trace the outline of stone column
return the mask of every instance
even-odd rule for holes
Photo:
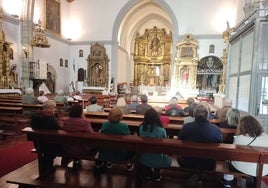
[[[30,61],[33,61],[32,47],[30,46],[30,42],[33,36],[33,30],[34,28],[33,17],[35,0],[24,0],[24,4],[22,16],[21,27],[21,50],[23,46],[28,53],[27,58],[25,54],[22,54],[21,63],[22,67],[21,84],[22,90],[29,87],[33,87],[33,84],[30,79]]]

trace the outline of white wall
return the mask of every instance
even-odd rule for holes
[[[57,74],[56,87],[56,91],[60,89],[64,90],[66,93],[68,90],[68,86],[70,82],[69,72],[72,70],[72,63],[69,58],[69,44],[61,41],[56,40],[52,38],[48,38],[48,40],[51,46],[50,48],[38,48],[34,47],[33,50],[33,61],[37,61],[38,59],[42,59],[44,60],[55,69]],[[69,64],[67,69],[65,66],[61,67],[60,68],[59,60],[61,57],[64,61],[68,59]]]
[[[226,22],[229,21],[230,27],[234,27],[238,23],[240,22],[244,15],[243,10],[244,0],[204,0],[200,1],[196,0],[166,0],[167,2],[173,10],[177,18],[179,27],[179,34],[181,35],[190,33],[194,35],[201,34],[221,34],[226,28]]]
[[[123,81],[131,80],[132,73],[128,74],[127,70],[129,66],[123,62],[130,59],[125,52],[121,53],[112,54],[112,47],[116,41],[112,41],[114,22],[119,15],[121,10],[128,2],[133,1],[139,2],[139,0],[118,0],[114,1],[100,0],[76,0],[70,3],[64,0],[61,3],[62,38],[72,38],[71,41],[62,40],[56,37],[49,36],[49,40],[51,47],[47,49],[41,49],[35,48],[33,51],[33,58],[35,62],[38,59],[46,59],[48,63],[56,69],[58,77],[56,89],[61,89],[68,90],[69,82],[77,80],[77,70],[82,67],[86,69],[86,59],[89,54],[90,48],[90,43],[99,42],[104,43],[109,59],[113,59],[113,55],[118,56],[118,60],[114,62],[109,61],[110,65],[111,76],[117,77],[119,81]],[[205,0],[201,1],[195,0],[165,0],[174,13],[178,22],[179,38],[182,38],[184,34],[192,34],[200,42],[198,52],[200,58],[208,55],[209,45],[214,43],[215,47],[215,56],[222,57],[222,50],[225,46],[221,37],[222,32],[226,29],[226,22],[229,21],[231,28],[243,18],[243,10],[244,0]],[[19,64],[22,56],[22,52],[20,44],[20,25],[13,23],[8,20],[3,20],[3,29],[6,34],[6,40],[13,42],[14,56],[14,63]],[[44,7],[42,6],[45,0],[35,0],[36,6],[39,7],[40,18],[44,19]],[[68,59],[69,63],[69,68],[59,66],[59,58]],[[78,53],[81,48],[84,52],[84,57],[79,59]],[[75,72],[73,69],[73,62],[75,65]],[[20,65],[17,70],[21,70]],[[123,67],[125,71],[120,71]],[[118,62],[121,67],[117,66]],[[176,44],[178,41],[174,41]]]

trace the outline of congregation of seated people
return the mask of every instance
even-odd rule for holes
[[[119,97],[116,103],[107,116],[107,121],[103,121],[100,132],[108,134],[130,135],[129,126],[125,123],[121,122],[123,114],[130,113],[131,109],[135,109],[137,114],[145,115],[143,121],[140,125],[137,136],[143,137],[162,138],[167,138],[167,134],[165,128],[169,123],[169,116],[183,116],[184,122],[177,139],[196,142],[219,143],[223,142],[221,128],[237,129],[237,133],[232,142],[236,144],[246,145],[263,146],[262,141],[268,142],[268,135],[264,133],[262,126],[257,119],[252,116],[241,117],[240,110],[231,107],[230,99],[226,99],[224,107],[215,112],[211,112],[211,106],[206,102],[195,102],[192,97],[187,101],[188,105],[184,109],[179,105],[176,97],[172,97],[169,102],[165,107],[166,114],[162,114],[162,108],[152,106],[148,104],[148,95],[141,95],[139,103],[138,96],[134,95],[131,100],[132,104],[127,104],[124,97]],[[83,107],[76,102],[69,111],[69,117],[65,117],[61,122],[54,116],[56,104],[55,101],[65,103],[66,99],[60,91],[53,100],[47,100],[43,102],[43,110],[32,115],[31,126],[35,129],[63,129],[67,131],[82,131],[90,133],[94,132],[91,126],[89,118],[83,117]],[[94,169],[96,173],[101,173],[112,167],[114,163],[122,162],[126,164],[127,170],[132,170],[135,153],[127,151],[113,150],[102,149],[98,151],[94,148],[80,148],[74,145],[72,146],[52,146],[52,149],[60,149],[66,152],[72,152],[78,155],[94,155],[98,153]],[[142,153],[139,160],[143,171],[143,176],[147,179],[153,181],[161,181],[161,169],[171,166],[171,157],[163,154]],[[216,161],[209,159],[200,159],[196,157],[178,157],[177,161],[180,166],[200,171],[216,169]],[[85,107],[85,111],[90,112],[94,111],[99,112],[103,111],[103,107],[98,104],[97,97],[93,96],[89,99],[90,105]],[[189,186],[195,185],[203,181],[201,174],[195,173],[189,177]],[[53,161],[56,156],[46,156],[44,159],[47,165],[45,170],[50,174],[53,170]],[[75,167],[81,165],[78,159],[62,158],[62,165],[67,166],[72,160]],[[227,173],[223,179],[224,187],[230,187],[232,179]],[[250,174],[256,177],[256,165],[245,170],[245,174]],[[218,125],[211,124],[209,120],[219,116],[223,118]],[[241,164],[234,161],[230,163],[240,171],[244,172]],[[178,109],[175,114],[169,111],[174,108]],[[265,164],[265,174],[268,168]],[[32,95],[31,93],[26,95]]]

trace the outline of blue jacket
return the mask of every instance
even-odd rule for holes
[[[182,129],[181,130],[179,135],[179,139],[189,141],[197,142],[214,143],[222,143],[223,140],[220,128],[206,120],[206,121],[199,122],[195,121],[190,123],[184,124]],[[182,165],[185,167],[195,169],[200,169],[200,170],[205,169],[212,170],[210,169],[215,169],[216,165],[216,161],[209,159],[204,159],[189,157],[182,157]]]

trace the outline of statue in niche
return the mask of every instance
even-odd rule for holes
[[[151,55],[153,56],[157,56],[159,54],[160,42],[159,38],[158,37],[156,33],[151,42],[150,50],[151,48]]]
[[[101,80],[102,76],[102,66],[100,64],[96,64],[95,67],[95,75],[97,79],[98,80],[96,81]]]
[[[169,65],[165,64],[167,65],[164,65],[163,76],[164,74],[164,81],[168,81],[169,79],[169,74],[170,76],[169,71]]]
[[[207,74],[206,76],[207,84],[207,88],[215,88],[216,87],[216,83],[217,75],[211,74]]]
[[[181,73],[183,74],[181,74],[182,76],[182,82],[185,86],[188,82],[189,76],[189,68],[188,70],[187,66],[184,66]]]
[[[16,86],[18,86],[18,74],[16,70],[17,69],[17,65],[15,64],[14,63],[11,67],[9,75],[11,79],[11,83],[13,87]]]
[[[143,43],[139,43],[139,55],[142,56],[145,54],[144,44]]]

